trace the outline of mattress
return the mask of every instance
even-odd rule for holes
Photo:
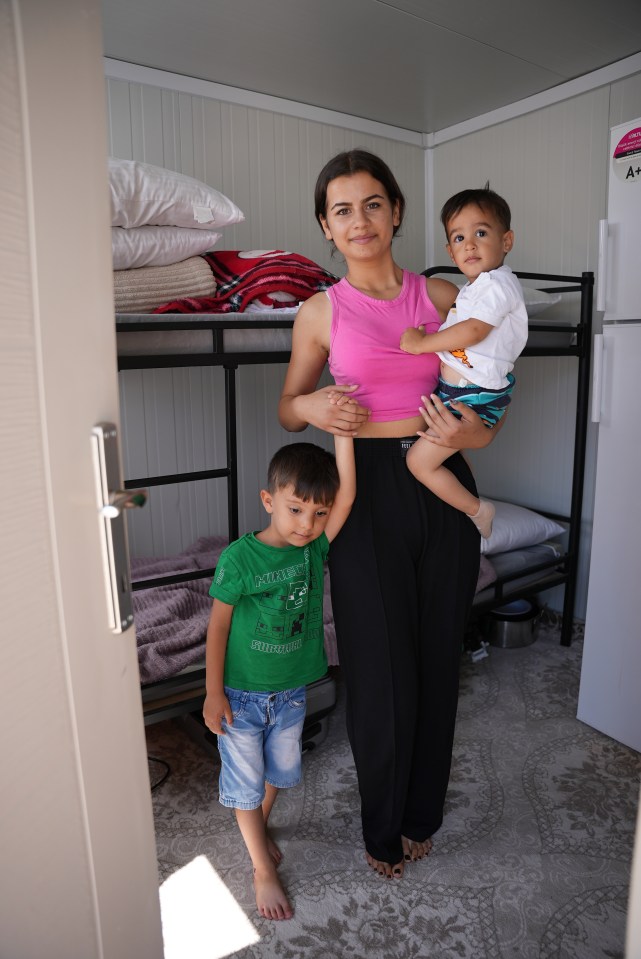
[[[220,314],[116,314],[118,356],[169,355],[227,353],[286,352],[291,350],[292,325],[298,308],[289,308],[281,310]],[[126,332],[120,328],[124,325],[128,326]],[[152,328],[163,325],[161,330]]]
[[[507,597],[527,586],[531,585],[545,577],[555,573],[557,564],[553,564],[548,568],[531,573],[525,572],[538,564],[545,563],[557,558],[561,561],[565,551],[559,543],[553,542],[546,542],[540,544],[500,553],[492,554],[489,558],[499,580],[506,576],[510,576],[523,570],[524,574],[508,581],[503,587],[503,595]],[[481,605],[495,597],[495,586],[493,582],[486,588],[476,593],[474,600],[474,605]]]

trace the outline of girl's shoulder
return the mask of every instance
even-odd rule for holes
[[[331,315],[331,303],[328,294],[330,288],[326,290],[314,294],[302,303],[296,315],[296,321],[297,323],[300,319],[302,323],[312,322],[316,319],[325,319]]]
[[[310,346],[315,344],[325,351],[329,351],[329,338],[332,319],[332,306],[326,290],[313,295],[300,306],[295,318],[293,332],[293,344],[306,350]]]
[[[425,278],[426,286],[429,298],[438,311],[442,316],[446,316],[454,303],[459,292],[459,288],[453,282],[436,277]]]

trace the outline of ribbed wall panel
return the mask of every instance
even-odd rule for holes
[[[612,84],[610,90],[610,106],[609,125],[614,126],[632,120],[641,116],[641,73]]]
[[[279,248],[301,253],[335,272],[342,273],[340,261],[331,258],[330,250],[313,215],[313,189],[317,174],[328,159],[339,151],[359,146],[381,155],[390,165],[408,199],[408,210],[401,237],[396,242],[397,258],[404,267],[420,270],[425,267],[425,198],[423,150],[418,147],[375,136],[257,109],[117,79],[107,79],[107,92],[110,154],[125,159],[136,159],[182,172],[208,183],[232,198],[246,215],[243,223],[225,228],[221,248],[234,249]]]
[[[190,369],[137,371],[131,369],[120,374],[122,436],[123,457],[128,478],[222,468],[226,465],[226,443],[224,414],[224,370],[203,367]],[[286,369],[285,363],[267,366],[253,365],[239,368],[236,375],[239,488],[239,527],[241,531],[260,528],[265,521],[258,490],[264,486],[268,462],[276,449],[285,444],[300,441],[315,442],[328,449],[333,449],[333,438],[311,427],[302,434],[291,434],[281,428],[277,418],[277,408]],[[201,536],[227,533],[227,488],[225,478],[151,487],[146,508],[128,513],[131,552],[134,557],[172,555],[186,548]]]
[[[604,215],[606,201],[609,89],[605,87],[438,146],[434,158],[434,193],[436,207],[431,218],[438,240],[445,242],[443,229],[438,219],[440,207],[451,194],[467,187],[482,186],[488,179],[492,188],[507,198],[512,210],[516,244],[507,261],[513,268],[531,271],[574,273],[596,268],[598,230],[595,225]]]

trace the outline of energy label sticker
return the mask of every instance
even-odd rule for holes
[[[636,127],[626,132],[618,143],[614,151],[612,160],[614,173],[622,181],[632,183],[641,181],[641,127]]]

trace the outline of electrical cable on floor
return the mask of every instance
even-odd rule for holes
[[[171,773],[171,767],[167,762],[161,759],[149,756],[148,757],[148,764],[157,763],[164,767],[164,773],[158,781],[151,784],[151,790],[152,792],[165,782]]]

